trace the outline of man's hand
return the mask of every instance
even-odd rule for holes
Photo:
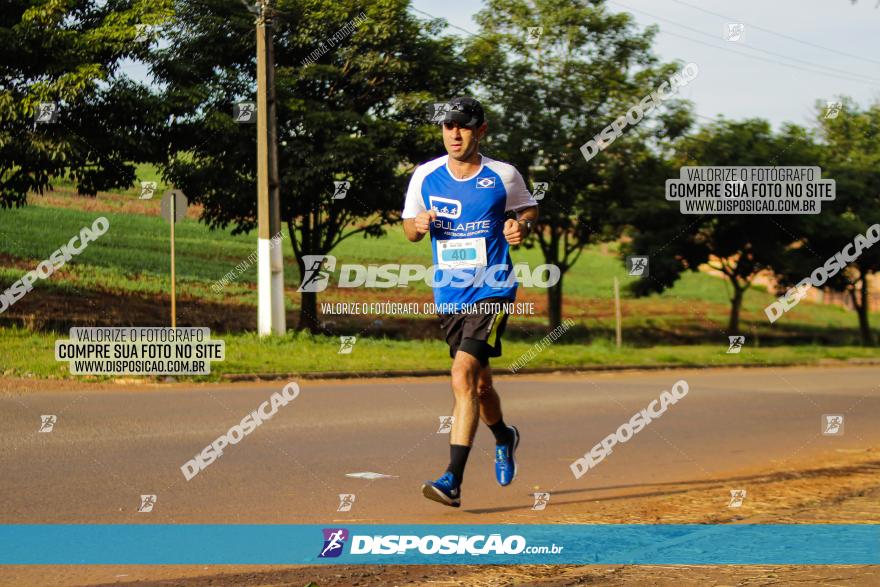
[[[514,219],[507,219],[504,225],[503,233],[506,240],[510,245],[517,245],[521,244],[526,233],[526,228],[518,221]]]
[[[416,230],[418,234],[422,235],[427,234],[430,230],[431,222],[437,218],[437,212],[431,209],[430,211],[422,212],[417,215],[414,220]]]

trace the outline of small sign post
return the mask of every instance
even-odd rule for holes
[[[622,325],[620,301],[619,282],[617,277],[615,276],[613,280],[613,285],[615,304],[615,333],[616,347],[619,351],[622,345]]]
[[[163,196],[161,203],[161,214],[164,219],[170,223],[171,279],[171,318],[172,328],[176,328],[176,278],[175,255],[175,224],[185,216],[188,203],[187,199],[182,191],[176,189],[167,191]]]

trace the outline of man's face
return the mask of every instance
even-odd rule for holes
[[[486,131],[488,124],[484,121],[480,126],[474,129],[462,126],[455,122],[446,123],[442,124],[444,145],[450,157],[457,160],[467,160],[479,150],[479,143]]]

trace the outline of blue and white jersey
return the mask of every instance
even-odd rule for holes
[[[442,313],[450,313],[488,297],[515,299],[517,286],[507,243],[503,234],[506,211],[517,211],[537,205],[528,190],[521,175],[512,165],[481,156],[481,165],[476,174],[464,179],[457,179],[449,172],[448,154],[420,165],[413,173],[406,196],[402,219],[412,218],[433,208],[437,215],[430,231],[435,269],[433,278],[435,303]]]

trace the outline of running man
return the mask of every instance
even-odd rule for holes
[[[452,360],[451,378],[454,401],[454,420],[450,435],[450,462],[445,473],[437,480],[425,482],[421,492],[427,498],[452,507],[460,507],[460,489],[467,460],[480,419],[490,428],[496,440],[495,467],[496,480],[502,486],[508,486],[516,476],[515,452],[520,438],[517,428],[504,423],[499,396],[494,388],[488,359],[501,356],[501,339],[508,317],[501,305],[515,300],[517,288],[508,246],[520,244],[528,236],[538,216],[537,203],[529,193],[521,175],[512,165],[480,155],[479,146],[488,129],[482,105],[470,96],[451,99],[442,124],[442,137],[448,154],[420,165],[411,178],[402,215],[405,234],[410,241],[417,242],[430,232],[434,266],[434,297]],[[515,212],[517,217],[504,220],[507,212]]]
[[[342,543],[343,539],[344,531],[340,529],[330,534],[326,542],[327,546],[324,549],[319,556],[324,558],[328,553],[342,548]]]

